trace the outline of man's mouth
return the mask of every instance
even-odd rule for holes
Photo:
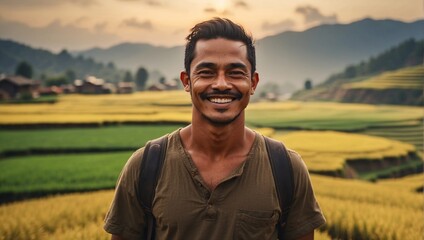
[[[203,93],[200,95],[202,99],[207,100],[213,103],[218,104],[225,104],[230,103],[236,100],[240,100],[242,98],[242,94],[241,94],[237,92],[224,91],[220,92],[216,91],[215,92],[207,93]]]
[[[232,102],[235,99],[233,98],[226,98],[210,97],[212,98],[207,98],[210,102],[219,104],[223,104]]]

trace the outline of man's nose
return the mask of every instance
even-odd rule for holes
[[[232,85],[229,83],[227,77],[226,79],[226,74],[223,72],[219,72],[215,81],[212,87],[215,89],[220,90],[225,90],[230,89]]]

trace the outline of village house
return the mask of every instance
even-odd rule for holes
[[[176,82],[166,82],[164,83],[157,83],[150,86],[147,90],[152,91],[162,91],[173,90],[177,90],[178,88],[178,86]]]
[[[118,85],[117,92],[117,93],[122,94],[126,94],[133,93],[135,90],[135,84],[132,82],[118,82],[117,87]]]
[[[38,91],[40,86],[40,82],[20,76],[0,76],[0,100],[20,99],[37,98],[39,95]]]
[[[106,82],[102,79],[97,78],[93,76],[89,76],[82,80],[78,79],[74,81],[74,85],[77,93],[90,94],[100,94],[111,93],[115,92],[114,86],[113,88],[111,84],[104,83]]]

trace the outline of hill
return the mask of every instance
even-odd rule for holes
[[[316,84],[324,81],[326,77],[353,62],[357,62],[377,54],[409,38],[424,39],[424,20],[408,23],[392,20],[382,20],[364,19],[348,24],[321,25],[302,32],[287,32],[257,40],[257,67],[261,77],[261,83],[259,87],[271,82],[278,83],[285,92],[292,92],[301,88],[305,79],[310,77]],[[140,65],[145,66],[149,71],[158,70],[169,79],[177,77],[183,68],[183,59],[184,49],[182,45],[170,48],[153,46],[148,44],[124,43],[110,48],[103,49],[97,48],[73,53],[93,58],[103,62],[113,61],[121,68],[126,68],[134,70]]]
[[[59,75],[63,74],[68,70],[72,70],[75,74],[77,78],[83,78],[87,75],[94,75],[111,82],[117,81],[123,78],[124,72],[116,68],[113,63],[110,62],[107,64],[95,61],[91,58],[87,58],[80,56],[75,57],[68,53],[68,51],[64,50],[57,54],[41,49],[35,49],[29,46],[10,40],[6,40],[0,39],[0,73],[10,74],[14,74],[16,66],[22,61],[26,61],[33,67],[34,73],[34,78],[40,78],[41,74],[48,75]]]
[[[292,99],[312,101],[316,100],[348,102],[362,103],[381,104],[416,105],[422,105],[423,101],[424,71],[423,63],[424,49],[424,40],[418,41],[410,39],[382,53],[376,57],[371,58],[358,64],[346,67],[344,71],[331,75],[324,83],[317,85],[314,89],[303,90],[298,92],[293,95]]]

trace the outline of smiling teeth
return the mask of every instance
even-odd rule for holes
[[[232,99],[230,98],[211,98],[210,101],[214,103],[228,103],[232,101]]]

